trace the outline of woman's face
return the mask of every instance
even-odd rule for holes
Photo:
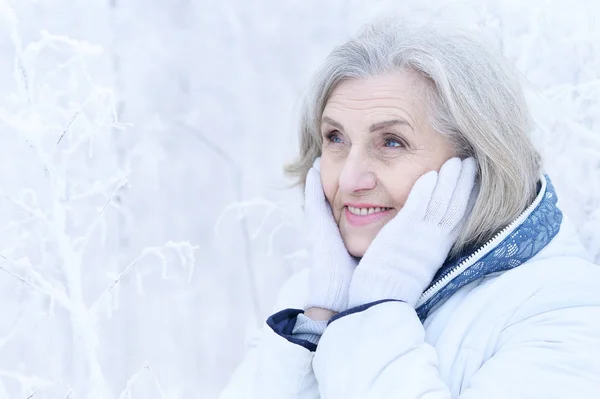
[[[330,204],[341,234],[349,253],[358,257],[362,257],[372,241],[383,226],[397,214],[404,204],[415,181],[428,171],[440,169],[444,162],[455,155],[450,143],[446,138],[434,130],[428,121],[427,108],[424,102],[424,92],[427,82],[414,71],[400,71],[365,79],[343,81],[335,88],[326,104],[321,121],[321,132],[323,139],[321,162],[321,178],[325,194]]]

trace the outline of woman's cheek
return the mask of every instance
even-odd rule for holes
[[[335,196],[338,190],[339,177],[336,172],[336,168],[328,162],[322,158],[321,163],[321,181],[323,189],[325,196],[333,210],[335,216],[335,209],[334,205],[335,201]]]
[[[399,167],[387,170],[386,173],[379,173],[379,181],[393,202],[391,205],[400,209],[406,201],[415,182],[424,174],[433,169],[432,167],[415,162],[399,165]]]

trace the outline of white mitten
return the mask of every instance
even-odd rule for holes
[[[439,172],[431,171],[419,178],[413,186],[405,204],[395,217],[384,226],[372,242],[353,275],[349,293],[349,308],[380,300],[389,299],[402,300],[414,306],[425,288],[429,285],[435,274],[442,265],[458,236],[467,216],[469,200],[474,187],[476,174],[476,162],[471,158],[462,161],[458,158],[452,158],[443,165]]]
[[[323,308],[336,312],[346,311],[348,304],[348,292],[352,275],[358,262],[347,251],[332,213],[330,205],[324,195],[320,175],[320,158],[317,158],[307,176],[305,190],[305,217],[310,243],[311,266],[308,298],[305,304],[305,309],[313,307]]]

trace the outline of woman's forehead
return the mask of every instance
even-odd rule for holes
[[[402,72],[397,72],[392,74],[383,75],[371,78],[347,80],[339,84],[333,91],[326,103],[321,122],[331,123],[329,121],[355,117],[368,119],[372,122],[382,119],[394,118],[407,120],[410,125],[414,123],[413,119],[422,116],[424,96],[422,94],[425,83],[412,76]]]
[[[358,79],[346,79],[339,83],[332,91],[327,101],[327,104],[333,101],[340,101],[342,100],[353,101],[386,100],[387,99],[398,100],[409,100],[422,99],[422,95],[427,87],[427,81],[416,72],[402,71],[398,71],[376,76]]]

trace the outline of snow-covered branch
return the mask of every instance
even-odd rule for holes
[[[66,372],[60,380],[74,382],[66,396],[77,392],[77,396],[92,399],[109,399],[115,387],[107,378],[106,364],[102,359],[102,317],[96,311],[100,303],[116,294],[113,289],[134,269],[140,267],[151,256],[158,258],[161,265],[161,277],[166,280],[170,263],[180,263],[187,272],[187,282],[193,274],[195,246],[183,241],[169,241],[164,245],[146,247],[90,305],[93,280],[89,276],[100,270],[109,277],[119,265],[103,264],[98,252],[106,243],[95,234],[99,225],[110,226],[113,209],[126,214],[127,209],[113,200],[128,184],[133,169],[129,157],[120,163],[115,159],[112,136],[116,134],[126,134],[125,125],[118,121],[116,109],[117,96],[109,86],[95,83],[94,66],[105,55],[102,47],[88,42],[42,30],[38,39],[27,43],[21,39],[15,15],[4,5],[9,14],[4,20],[14,47],[13,91],[0,101],[0,133],[3,139],[3,159],[6,170],[0,177],[0,200],[9,213],[0,215],[3,220],[0,241],[0,269],[12,284],[34,293],[40,306],[60,305],[61,311],[49,313],[64,330],[71,332],[69,365],[63,365],[61,359],[53,359],[55,369]],[[0,370],[0,377],[15,380],[30,397],[36,397],[53,384],[52,378],[31,377],[26,371]],[[9,346],[25,329],[14,327],[0,343],[0,348]],[[146,366],[156,388],[163,391],[152,370]],[[29,314],[27,323],[32,324],[40,311]],[[47,375],[56,375],[53,370],[47,369]],[[83,372],[86,378],[75,378]]]

